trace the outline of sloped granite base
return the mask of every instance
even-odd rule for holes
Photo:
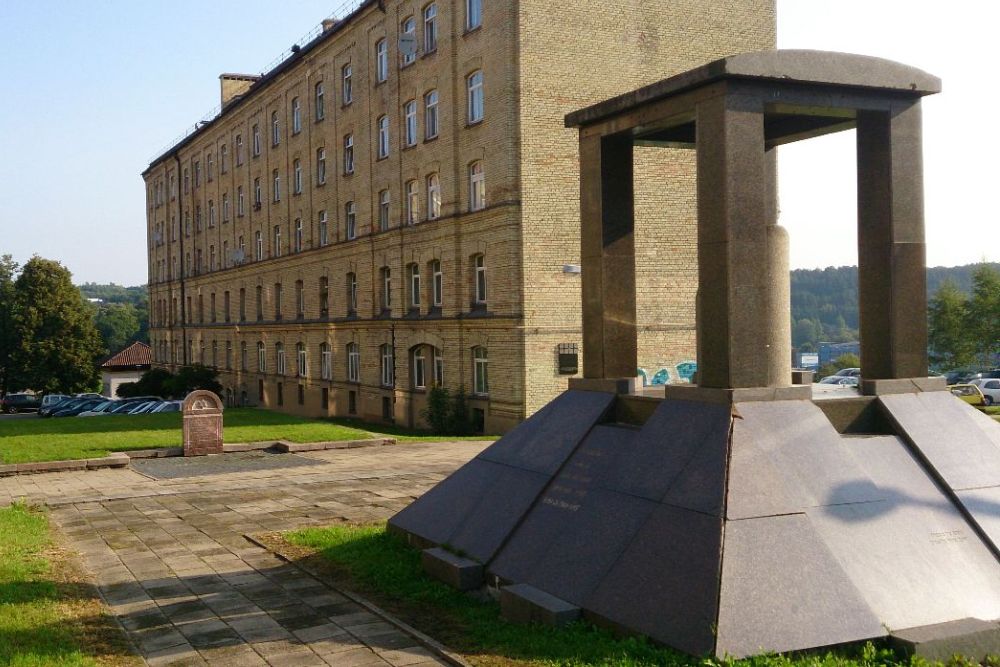
[[[1000,507],[994,500],[1000,477],[1000,424],[983,420],[946,392],[889,395],[875,399],[896,434],[840,434],[821,410],[809,400],[720,403],[664,399],[641,427],[611,423],[617,397],[610,393],[569,390],[390,520],[390,530],[410,536],[412,544],[441,544],[483,564],[487,581],[495,585],[526,585],[580,609],[591,621],[642,634],[692,654],[743,656],[769,651],[790,651],[880,637],[894,631],[970,618],[1000,619],[1000,571],[996,535]]]

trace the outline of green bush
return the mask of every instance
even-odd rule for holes
[[[435,386],[429,391],[427,408],[420,413],[435,434],[455,436],[468,436],[473,434],[475,430],[464,387],[460,387],[454,394],[442,387]]]
[[[447,432],[449,424],[450,402],[450,393],[446,388],[435,386],[428,392],[427,403],[427,407],[421,413],[421,415],[435,433],[443,433]]]

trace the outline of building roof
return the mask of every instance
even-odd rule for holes
[[[137,341],[112,356],[101,364],[101,368],[131,367],[146,366],[150,366],[152,358],[150,346],[142,342]]]

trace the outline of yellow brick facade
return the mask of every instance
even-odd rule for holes
[[[413,351],[424,351],[424,386],[433,384],[435,356],[441,358],[445,386],[476,390],[475,356],[487,357],[488,392],[471,400],[489,432],[506,431],[565,388],[567,375],[559,375],[556,350],[560,343],[580,343],[580,276],[563,272],[563,265],[579,263],[579,188],[576,132],[562,127],[564,113],[731,53],[775,46],[775,4],[746,0],[711,9],[703,2],[483,0],[482,27],[466,30],[466,0],[435,1],[436,49],[425,50],[425,2],[369,3],[226,106],[223,114],[156,160],[147,171],[151,336],[155,364],[169,366],[202,361],[216,366],[230,401],[279,407],[298,414],[350,415],[419,426],[427,392],[415,386]],[[694,358],[694,155],[680,151],[637,150],[637,266],[640,365],[651,373]],[[484,119],[468,123],[468,76],[482,72]],[[412,63],[403,63],[397,44],[407,20],[412,16],[419,50]],[[470,168],[475,163],[484,173],[486,207],[472,211]],[[439,134],[426,139],[425,95],[437,92]],[[429,221],[427,183],[432,174],[440,185],[440,216]],[[404,146],[407,102],[416,106],[416,145]],[[481,257],[486,270],[486,303],[477,303],[476,262]],[[378,158],[380,117],[389,119],[389,156]],[[394,387],[383,384],[383,350],[393,350]],[[378,41],[387,45],[387,80],[377,81]],[[440,263],[442,305],[433,308],[432,268]],[[349,379],[349,344],[359,352],[360,378]],[[419,267],[419,307],[411,303],[411,266]],[[344,174],[346,136],[353,139],[354,173]],[[388,229],[380,229],[381,192],[389,192]],[[415,224],[408,224],[407,187],[416,190]],[[357,277],[356,312],[349,310],[348,274]],[[350,66],[352,102],[344,104],[343,73]],[[323,118],[317,119],[316,84],[323,84]],[[348,207],[353,204],[356,238],[348,239]],[[305,349],[306,373],[299,377],[297,346]],[[321,349],[330,349],[330,377],[325,377]],[[285,373],[278,374],[277,343],[284,348]],[[318,178],[320,148],[325,152],[325,183]],[[389,270],[390,305],[384,308],[385,268]],[[258,343],[265,347],[265,371],[258,366]],[[301,174],[301,193],[295,193],[296,163]],[[254,155],[254,126],[259,134],[260,155]],[[262,194],[259,209],[254,202],[257,182]],[[274,175],[278,175],[280,195],[275,202]],[[271,141],[275,117],[279,142]]]

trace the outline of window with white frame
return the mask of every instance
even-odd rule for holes
[[[291,102],[292,128],[292,134],[298,134],[301,130],[301,104],[299,98],[295,97]]]
[[[297,369],[297,373],[298,377],[307,377],[308,373],[308,368],[306,347],[304,343],[300,342],[296,345]]]
[[[401,34],[407,37],[413,45],[412,51],[402,54],[402,64],[405,66],[414,63],[416,59],[416,24],[415,20],[412,16],[405,19],[401,25]]]
[[[211,243],[210,248],[209,257],[210,255],[209,264],[209,271],[215,271],[216,265],[216,254],[215,245]],[[215,317],[214,308],[214,303],[213,305],[212,312],[213,322]],[[213,302],[215,296],[213,292],[212,296]]]
[[[211,344],[211,368],[218,368],[218,342],[214,339]]]
[[[276,366],[276,373],[283,376],[286,372],[286,358],[283,344],[279,342],[275,344]]]
[[[295,231],[294,250],[296,253],[304,251],[304,230],[302,218],[296,218],[295,223]]]
[[[243,371],[249,371],[248,351],[246,342],[244,341],[240,343],[240,369]]]
[[[302,193],[303,186],[302,181],[302,174],[301,161],[297,159],[293,161],[293,193],[297,195]]]
[[[230,217],[230,206],[229,197],[228,193],[223,193],[222,198],[222,222],[228,222]]]
[[[388,45],[386,39],[381,39],[376,43],[375,50],[375,60],[376,70],[375,74],[376,82],[379,83],[386,81],[388,77]]]
[[[477,123],[483,120],[484,116],[483,72],[479,70],[468,76],[467,81],[468,111],[468,123],[471,124]]]
[[[353,174],[355,167],[353,134],[347,134],[344,138],[343,146],[344,144],[344,174]]]
[[[377,147],[378,149],[377,155],[379,159],[386,158],[389,154],[389,144],[390,140],[389,131],[389,121],[388,116],[384,115],[379,117],[377,121],[378,141]]]
[[[252,153],[255,158],[261,154],[261,138],[259,125],[255,124],[252,128]]]
[[[240,166],[244,163],[243,144],[243,139],[241,134],[237,134],[235,138],[235,156],[236,166]]]
[[[301,280],[297,280],[295,284],[296,313],[297,318],[301,319],[304,317],[305,309],[304,282]]]
[[[280,126],[279,117],[277,112],[272,112],[271,119],[272,137],[272,145],[275,146],[279,145],[280,141]]]
[[[321,316],[327,316],[329,309],[329,286],[328,279],[325,275],[319,278],[319,307]]]
[[[418,184],[416,180],[411,180],[406,182],[405,187],[405,221],[407,225],[414,225],[419,219],[419,197]]]
[[[443,302],[443,276],[440,259],[431,261],[432,291],[432,305],[435,307],[441,307]]]
[[[379,222],[379,227],[380,231],[386,231],[389,229],[390,215],[390,195],[388,189],[380,191],[379,196],[379,204],[378,208]]]
[[[228,145],[223,143],[220,147],[220,173],[225,174],[228,170]]]
[[[207,172],[207,179],[210,183],[214,178],[214,154],[210,152],[206,154]],[[174,182],[172,174],[171,177],[171,195],[174,196],[175,195],[174,186]]]
[[[274,290],[273,294],[274,304],[274,318],[276,321],[282,319],[282,285],[280,282],[274,284]]]
[[[444,360],[442,351],[438,348],[432,347],[433,382],[435,386],[442,387],[444,386]]]
[[[273,237],[272,256],[277,257],[281,255],[281,230],[280,225],[275,225],[273,228]]]
[[[349,315],[356,313],[358,302],[358,286],[356,273],[351,272],[346,275],[347,301],[347,310]]]
[[[417,101],[411,100],[404,105],[404,140],[406,146],[414,146],[417,142]]]
[[[215,228],[215,205],[214,200],[209,200],[208,205],[208,228]]]
[[[316,156],[316,164],[317,184],[322,185],[326,183],[326,161],[325,148],[322,147],[317,149]]]
[[[488,374],[488,360],[487,349],[481,346],[473,347],[472,353],[473,359],[473,390],[476,395],[488,395],[489,391]]]
[[[381,298],[381,306],[383,311],[387,311],[391,309],[391,269],[388,267],[382,267],[380,271],[382,287]]]
[[[384,344],[380,346],[380,356],[381,384],[386,387],[390,387],[394,385],[394,363],[392,346],[388,344]]]
[[[225,366],[226,370],[232,370],[232,356],[233,350],[231,341],[227,341],[225,348]]]
[[[410,297],[410,301],[409,305],[411,309],[419,309],[421,301],[421,280],[419,266],[416,262],[409,266]]]
[[[481,26],[482,24],[482,0],[466,0],[466,30],[472,30]]]
[[[469,165],[469,207],[470,211],[477,211],[485,208],[486,204],[485,177],[483,166],[481,161],[475,161]]]
[[[352,240],[356,238],[357,234],[356,205],[354,201],[350,201],[345,204],[345,234],[347,240]]]
[[[328,343],[320,343],[320,361],[321,379],[326,380],[332,380],[332,352]]]
[[[438,109],[439,95],[437,90],[431,90],[425,94],[424,98],[425,126],[425,140],[437,137],[439,129],[439,118]]]
[[[347,345],[347,369],[348,381],[353,382],[360,382],[360,354],[359,347],[357,343],[352,342]]]
[[[245,199],[243,186],[241,185],[237,187],[237,216],[241,217],[245,215]]]
[[[255,260],[259,261],[263,259],[263,242],[262,233],[258,230],[255,234]]]
[[[325,115],[325,108],[324,85],[322,81],[315,83],[314,90],[314,112],[315,120],[319,121],[324,119]]]
[[[279,171],[276,169],[272,171],[272,184],[273,202],[279,202],[281,197],[280,194],[280,178]]]
[[[267,368],[266,359],[266,353],[265,346],[263,342],[257,342],[258,362],[258,371],[261,373],[265,373]]]
[[[353,100],[352,77],[352,68],[350,64],[347,64],[342,67],[342,105],[349,105]]]
[[[430,53],[436,50],[437,44],[437,10],[435,2],[426,6],[423,10],[424,38],[424,53]]]
[[[322,246],[328,245],[329,241],[328,216],[326,210],[320,210],[318,216],[318,221],[319,243]]]
[[[487,273],[485,260],[485,256],[477,253],[474,257],[474,303],[479,304],[485,304],[487,301]]]
[[[441,216],[441,190],[440,179],[437,173],[433,173],[428,175],[426,179],[427,201],[427,220],[433,220]]]
[[[413,387],[417,389],[426,389],[426,355],[423,346],[419,346],[414,348],[412,355],[412,377]]]
[[[256,209],[260,209],[262,202],[262,190],[260,178],[259,177],[254,179],[254,204]]]

